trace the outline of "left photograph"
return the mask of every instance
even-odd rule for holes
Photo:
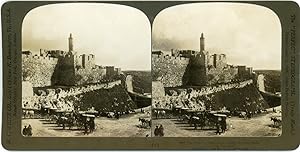
[[[26,137],[146,137],[151,136],[151,82],[151,28],[149,20],[144,13],[137,9],[127,6],[111,4],[74,3],[66,4],[53,4],[38,7],[28,12],[23,21],[22,30],[22,123],[20,130],[21,134]]]

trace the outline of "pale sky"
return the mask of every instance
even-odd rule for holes
[[[96,58],[96,63],[99,65],[112,65],[123,68],[122,70],[151,70],[151,32],[150,23],[147,17],[140,11],[134,8],[120,5],[107,4],[70,3],[72,4],[53,4],[39,7],[32,10],[24,17],[22,32],[22,50],[30,50],[37,54],[40,49],[58,49],[68,51],[68,37],[71,32],[73,36],[74,49],[78,54],[89,53],[95,54]]]
[[[227,55],[227,60],[230,64],[251,66],[255,69],[264,69],[281,70],[281,26],[278,16],[271,10],[264,7],[250,4],[226,3],[197,3],[195,4],[188,4],[171,7],[164,10],[158,14],[154,21],[153,28],[153,50],[159,50],[168,51],[173,48],[176,49],[194,49],[199,50],[199,38],[201,33],[204,33],[206,50],[210,52],[210,54],[216,53],[218,54],[223,53]]]

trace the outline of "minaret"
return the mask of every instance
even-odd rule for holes
[[[205,45],[203,33],[201,33],[200,42],[200,51],[204,51],[205,49]]]
[[[73,42],[72,33],[70,33],[69,40],[69,52],[72,52],[73,50]]]

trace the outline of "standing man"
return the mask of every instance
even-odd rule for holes
[[[30,124],[29,125],[27,129],[28,129],[27,135],[29,136],[32,136],[33,132],[32,134],[32,128]]]
[[[159,136],[162,136],[160,137],[164,136],[164,129],[162,125],[160,125],[159,130]]]
[[[225,133],[226,129],[226,118],[222,118],[221,125],[222,133]]]
[[[216,134],[219,134],[220,136],[221,132],[221,124],[222,118],[220,117],[217,118],[216,127],[217,129]]]
[[[154,131],[154,135],[157,136],[159,135],[159,129],[157,125]]]
[[[22,131],[22,134],[25,136],[29,135],[28,134],[27,130],[28,130],[26,125],[25,125]]]

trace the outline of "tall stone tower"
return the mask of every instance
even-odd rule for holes
[[[189,74],[189,79],[187,84],[193,86],[203,86],[207,85],[207,68],[206,55],[204,51],[200,51],[197,55],[191,57],[189,63],[190,61],[189,70],[188,68]]]
[[[59,70],[56,70],[58,75],[56,85],[60,85],[71,86],[76,84],[75,73],[75,65],[76,63],[75,52],[73,52],[73,42],[72,33],[70,33],[68,40],[69,50],[66,55],[61,58],[60,57],[58,61],[59,63]]]
[[[205,49],[205,41],[204,43],[205,37],[204,39],[203,33],[201,33],[200,42],[200,51],[204,51]]]
[[[203,33],[201,33],[200,42],[200,51],[195,55],[190,58],[187,73],[188,76],[187,85],[194,86],[203,86],[207,85],[207,71],[208,57],[209,55],[206,51],[205,53],[204,38]]]
[[[69,40],[69,52],[72,52],[73,50],[73,42],[72,33],[70,33]]]

